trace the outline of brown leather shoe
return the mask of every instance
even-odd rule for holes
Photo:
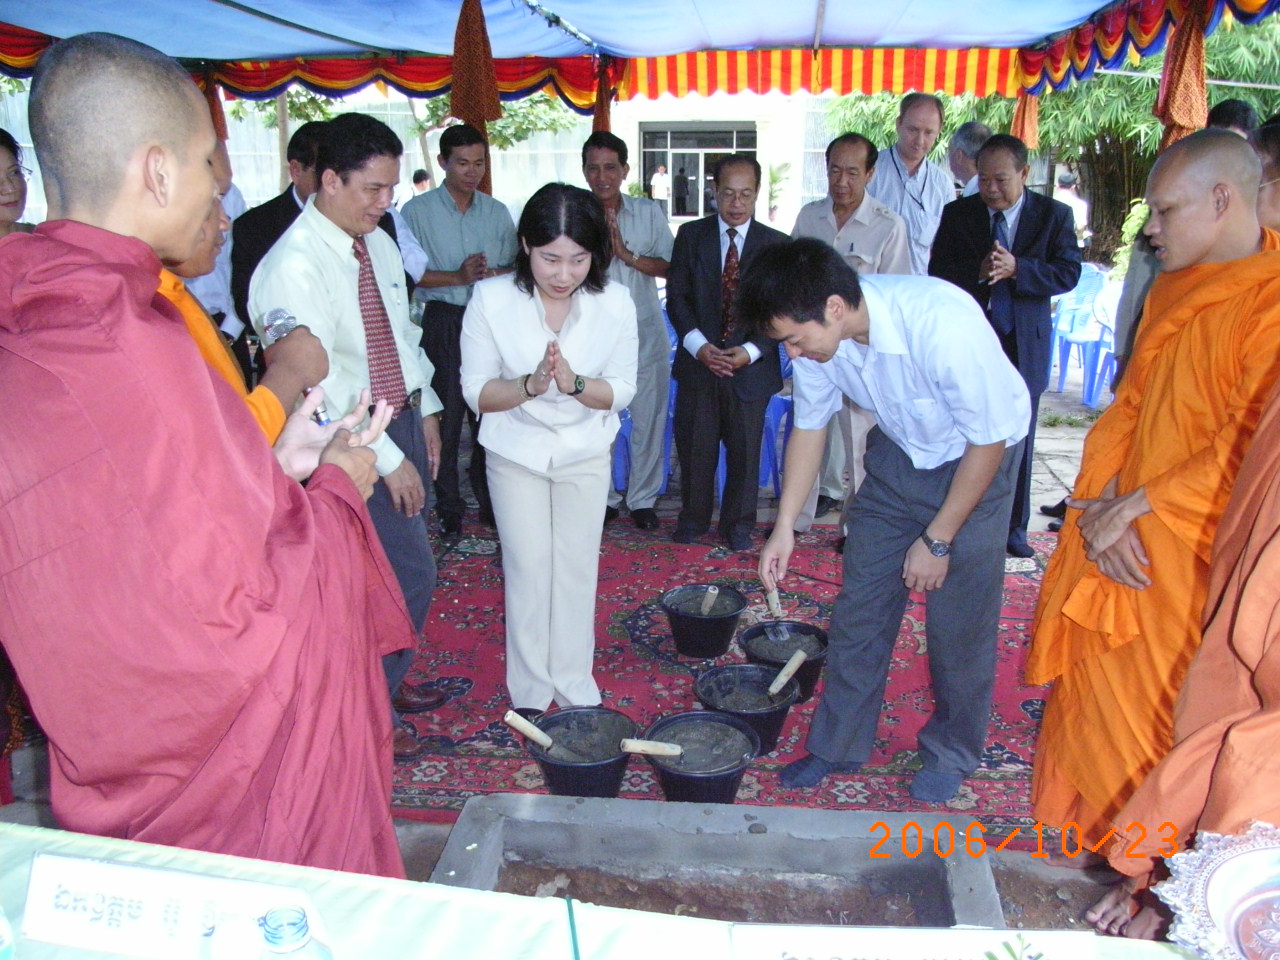
[[[419,741],[409,725],[405,723],[398,723],[393,730],[393,758],[397,764],[403,764],[411,762],[419,758],[427,752],[427,745]]]
[[[445,693],[425,683],[414,685],[402,683],[392,701],[392,708],[399,714],[415,714],[427,712],[436,709],[445,703],[448,698]]]

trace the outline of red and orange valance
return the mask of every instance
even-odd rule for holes
[[[667,92],[674,95],[751,92],[869,93],[920,90],[1014,96],[1020,83],[1017,49],[982,49],[956,50],[886,48],[819,50],[816,55],[806,50],[765,50],[705,52],[628,60],[618,92],[618,99],[643,98],[654,99]]]

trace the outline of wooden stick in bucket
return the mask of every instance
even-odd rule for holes
[[[770,614],[776,619],[781,619],[784,615],[780,602],[779,592],[776,587],[766,591],[766,601]]]
[[[621,752],[657,756],[669,756],[674,757],[683,755],[683,748],[680,744],[658,741],[628,738],[620,741],[619,748]]]
[[[546,750],[550,750],[553,744],[553,739],[546,733],[519,714],[512,710],[508,710],[502,720],[509,726]]]
[[[707,589],[702,601],[699,613],[703,616],[709,615],[714,604],[719,591],[717,586],[711,584]]]
[[[775,696],[784,688],[807,658],[807,653],[801,649],[797,649],[790,658],[768,688],[768,693],[771,697]]]

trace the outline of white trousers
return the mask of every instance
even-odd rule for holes
[[[554,700],[559,706],[600,704],[601,698],[592,674],[595,642],[595,607],[602,526],[610,478],[609,451],[565,467],[552,466],[546,473],[532,471],[489,450],[487,457],[487,474],[502,551],[506,628],[507,686],[514,706],[543,710]]]

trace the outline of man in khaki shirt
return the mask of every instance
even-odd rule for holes
[[[869,139],[853,132],[836,137],[826,148],[828,196],[805,205],[799,213],[791,237],[813,237],[831,245],[858,274],[913,274],[906,225],[899,215],[865,191],[875,174],[878,150]],[[863,477],[862,463],[867,433],[876,424],[872,414],[847,403],[836,417],[840,431],[828,430],[823,469],[796,521],[796,532],[808,531],[815,517],[825,515],[846,497],[845,471],[850,473],[849,493],[856,491]]]

